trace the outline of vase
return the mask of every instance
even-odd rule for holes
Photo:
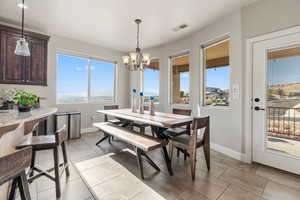
[[[19,113],[20,112],[27,112],[31,111],[32,107],[32,105],[29,105],[25,106],[18,106]]]

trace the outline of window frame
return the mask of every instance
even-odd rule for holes
[[[161,93],[160,94],[161,87],[160,89],[161,83],[161,65],[160,65],[161,63],[159,58],[152,58],[151,61],[158,61],[159,63],[159,87],[158,96],[159,100],[158,102],[154,102],[154,104],[160,104],[160,100],[162,99],[160,99]],[[144,74],[144,69],[141,74],[141,88],[143,92],[145,92],[144,89],[144,82],[145,78],[144,80],[145,75]],[[149,102],[145,102],[146,105],[151,103],[150,102],[149,100]]]
[[[72,53],[67,52],[63,50],[64,51],[57,51],[56,54],[56,94],[55,92],[56,98],[56,103],[57,105],[84,104],[100,104],[104,105],[109,104],[114,104],[116,103],[117,87],[116,88],[117,82],[117,69],[118,65],[117,61],[112,61],[104,59],[94,56],[89,56],[84,54]],[[58,96],[57,93],[58,95],[59,78],[58,80],[59,74],[59,55],[61,55],[78,58],[85,59],[87,59],[88,63],[88,69],[87,96],[87,101],[83,102],[75,102],[63,103],[59,102]],[[106,100],[100,101],[95,101],[91,100],[91,83],[92,77],[91,64],[91,60],[92,60],[114,64],[114,76],[113,97],[111,102],[110,100],[104,101]]]
[[[168,69],[169,73],[168,78],[169,78],[168,83],[168,99],[169,105],[177,107],[190,107],[191,103],[191,61],[191,57],[192,51],[189,49],[185,50],[184,50],[179,53],[169,56],[168,63],[169,61],[168,66],[169,66]],[[187,104],[179,103],[173,103],[172,101],[173,91],[172,84],[173,86],[172,69],[172,59],[178,58],[185,56],[189,56],[189,92],[190,98],[188,103]]]
[[[218,38],[205,43],[205,44],[200,45],[200,62],[202,66],[200,71],[200,104],[202,108],[213,109],[230,109],[231,107],[231,81],[232,72],[231,59],[231,45],[229,45],[229,64],[228,66],[230,67],[229,72],[229,78],[228,76],[229,82],[229,93],[228,104],[227,106],[215,105],[216,106],[205,105],[206,89],[206,68],[205,49],[217,45],[226,41],[229,41],[229,44],[231,44],[231,38],[229,34],[225,34],[224,36]]]

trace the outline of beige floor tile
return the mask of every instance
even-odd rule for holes
[[[128,199],[132,198],[145,189],[145,187],[143,183],[138,179],[134,176],[132,176],[128,174],[124,174],[117,176],[97,185],[92,188],[98,198],[102,200],[111,199],[111,197],[123,199]]]
[[[267,183],[267,179],[264,178],[256,175],[252,173],[248,173],[232,168],[226,171],[226,172],[219,177],[220,179],[237,186],[241,187],[246,190],[252,192],[257,193],[255,194],[261,195]]]
[[[265,166],[259,166],[257,171],[256,174],[278,183],[294,188],[300,190],[300,176],[291,174],[287,172],[285,172],[272,168]]]
[[[82,174],[85,179],[89,185],[91,187],[92,187],[98,184],[111,179],[122,174],[124,170],[117,165],[116,166],[113,162],[106,160],[108,161],[106,161],[99,165],[97,165],[82,172]]]
[[[80,179],[76,180],[75,180],[63,185],[61,191],[62,192],[60,200],[83,200],[87,199],[92,200],[92,196],[87,187]],[[51,189],[38,193],[38,200],[56,200],[56,197],[55,188],[51,188]]]
[[[300,190],[296,190],[284,185],[279,184],[275,182],[270,181],[267,185],[263,194],[263,198],[267,199],[268,200],[299,200],[300,198]]]
[[[147,188],[145,189],[141,192],[136,195],[132,198],[129,200],[165,200],[165,198],[164,198],[158,193],[152,189],[151,188]]]
[[[201,196],[203,199],[204,197],[211,200],[215,200],[226,190],[227,186],[220,184],[217,183],[217,182],[198,180],[197,180],[193,183],[183,183],[185,184],[185,188],[183,193],[181,194],[184,199],[188,199],[192,197],[193,196]]]
[[[242,189],[242,188],[239,187],[234,185],[230,185],[226,190],[221,196],[218,200],[262,200],[264,199],[257,195],[255,195],[255,194]]]

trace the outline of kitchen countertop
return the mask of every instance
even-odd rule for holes
[[[40,108],[36,109],[31,110],[33,111],[27,112],[19,112],[16,110],[8,110],[7,112],[3,111],[0,111],[0,128],[3,127],[19,123],[23,123],[29,121],[41,118],[46,117],[53,114],[57,112],[57,108]]]

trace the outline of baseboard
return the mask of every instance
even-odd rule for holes
[[[235,151],[231,149],[218,144],[213,143],[209,144],[211,145],[211,149],[212,149],[219,152],[224,154],[228,156],[238,160],[243,161],[244,157],[242,153],[238,152]]]
[[[89,133],[92,132],[96,132],[98,129],[95,127],[91,127],[87,128],[81,129],[81,134]]]

